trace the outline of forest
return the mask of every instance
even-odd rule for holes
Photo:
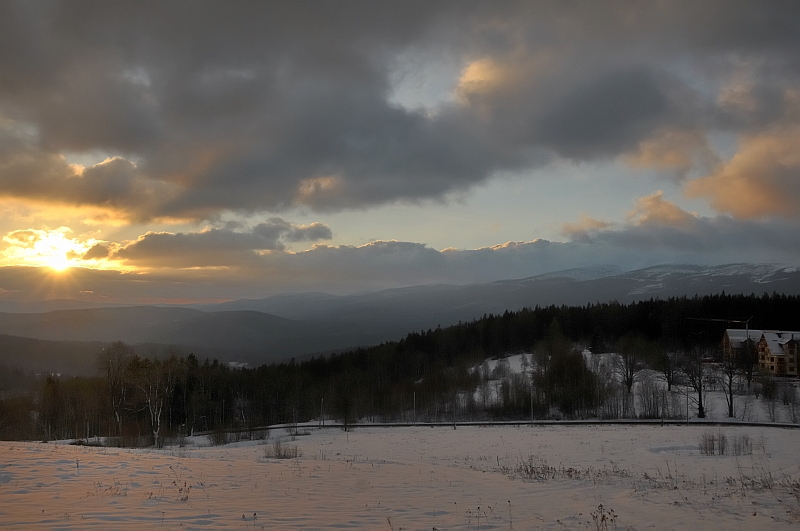
[[[798,329],[800,297],[784,295],[722,295],[674,298],[625,304],[614,302],[575,306],[536,307],[481,317],[470,322],[409,333],[399,341],[256,367],[234,367],[174,351],[159,359],[140,357],[132,347],[121,342],[107,345],[98,351],[96,377],[61,377],[56,374],[27,374],[12,367],[0,366],[0,440],[105,439],[111,443],[126,446],[157,445],[200,432],[224,435],[233,430],[250,430],[275,424],[338,420],[346,428],[356,422],[454,422],[470,420],[546,418],[627,418],[634,415],[632,387],[637,372],[647,368],[659,375],[662,385],[644,389],[638,415],[650,418],[678,418],[685,413],[667,398],[673,384],[690,386],[703,416],[703,388],[708,384],[705,366],[715,360],[729,376],[727,391],[733,398],[733,380],[769,393],[774,387],[766,376],[755,372],[754,352],[745,353],[742,359],[720,361],[720,344],[725,328],[743,327],[737,322],[748,318],[750,329]],[[525,371],[502,380],[491,394],[485,390],[500,375],[489,372],[485,361],[523,352]],[[613,350],[618,355],[613,366],[601,367],[592,359]]]

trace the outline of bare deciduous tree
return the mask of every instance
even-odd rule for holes
[[[704,362],[707,356],[705,349],[697,346],[684,351],[681,362],[681,366],[682,372],[686,379],[688,386],[696,392],[697,418],[705,418],[705,382],[707,374],[707,368]]]
[[[756,342],[749,338],[744,341],[741,349],[737,349],[735,353],[736,358],[735,361],[741,374],[743,375],[746,381],[749,390],[758,369],[758,352]]]
[[[615,370],[623,384],[625,393],[624,395],[623,416],[630,416],[633,412],[633,400],[632,391],[638,373],[642,367],[644,359],[649,355],[652,349],[651,345],[643,336],[633,333],[629,333],[620,338],[617,342],[616,347],[618,355],[616,362]]]
[[[646,339],[638,334],[631,334],[629,333],[620,338],[617,343],[616,348],[619,354],[617,371],[620,375],[629,395],[630,395],[637,373],[641,368],[643,361],[653,348]]]
[[[672,391],[672,387],[677,381],[680,371],[679,363],[680,355],[678,350],[670,348],[660,348],[655,354],[655,368],[662,374],[667,385],[667,392]]]
[[[122,411],[128,398],[128,392],[130,384],[127,371],[131,360],[134,355],[133,349],[124,343],[119,341],[102,350],[98,357],[98,369],[106,377],[106,386],[117,429],[117,435],[122,435]]]
[[[144,408],[148,413],[154,445],[158,447],[160,443],[159,437],[166,398],[170,397],[177,378],[179,361],[173,357],[163,361],[139,358],[135,356],[129,365],[135,387],[139,392]]]
[[[735,397],[740,394],[743,386],[742,381],[742,366],[731,356],[723,358],[718,379],[724,393],[728,412],[728,417],[731,418],[735,417]]]

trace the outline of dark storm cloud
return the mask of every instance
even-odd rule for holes
[[[0,133],[15,140],[0,150],[0,195],[111,207],[138,221],[154,217],[209,219],[226,210],[254,212],[306,205],[318,210],[346,209],[395,201],[434,198],[476,184],[500,170],[526,170],[559,155],[579,161],[613,157],[632,151],[667,128],[695,133],[718,127],[740,133],[787,120],[787,109],[775,99],[800,80],[800,5],[795,2],[624,2],[602,3],[341,2],[241,3],[215,2],[6,2],[0,3]],[[406,53],[450,57],[466,69],[482,60],[488,74],[456,87],[458,98],[430,112],[405,108],[391,102],[393,72]],[[103,166],[85,169],[81,181],[59,155],[102,151],[114,159]],[[737,82],[739,70],[748,72],[750,82]]]
[[[583,158],[595,153],[615,154],[629,150],[656,128],[663,123],[668,110],[667,98],[661,85],[650,72],[644,69],[613,72],[589,84],[578,87],[561,100],[556,107],[545,114],[538,125],[542,142],[555,148],[564,155]]]

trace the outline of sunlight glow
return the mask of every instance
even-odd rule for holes
[[[63,271],[69,268],[83,263],[81,258],[97,241],[93,239],[82,241],[67,237],[68,233],[72,232],[67,226],[52,230],[25,229],[10,232],[3,237],[3,241],[6,245],[2,252],[5,264],[13,265],[47,266],[56,271]]]

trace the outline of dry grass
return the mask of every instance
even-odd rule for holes
[[[273,459],[295,459],[301,457],[302,454],[296,445],[286,445],[280,440],[275,440],[272,445],[266,445],[264,448],[264,458]]]

